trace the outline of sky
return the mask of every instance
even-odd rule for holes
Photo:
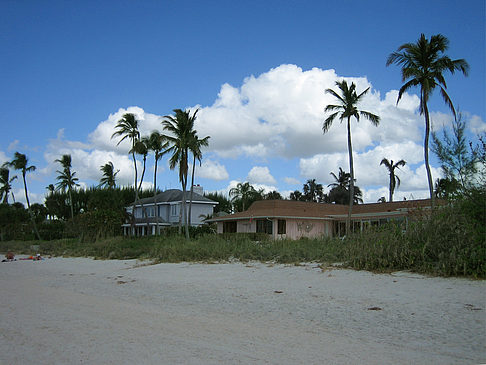
[[[163,128],[161,121],[175,109],[199,110],[195,127],[200,137],[210,136],[208,147],[203,150],[202,166],[197,165],[195,183],[203,186],[205,191],[226,193],[239,182],[249,181],[253,186],[269,191],[276,190],[285,196],[301,187],[309,179],[315,179],[327,189],[340,167],[349,172],[346,126],[336,120],[325,135],[322,131],[326,105],[336,102],[326,91],[342,79],[356,83],[358,92],[370,88],[358,108],[380,115],[381,123],[377,128],[365,119],[351,121],[356,184],[362,189],[364,202],[375,202],[382,196],[388,197],[389,178],[386,168],[379,165],[382,158],[408,163],[397,172],[402,184],[394,195],[396,200],[428,197],[428,188],[423,159],[424,118],[419,113],[418,89],[410,89],[397,106],[398,91],[403,82],[397,65],[386,66],[386,58],[403,43],[416,42],[422,32],[428,37],[440,33],[451,41],[446,55],[454,59],[465,58],[470,67],[469,76],[446,74],[448,93],[468,124],[468,136],[472,140],[486,131],[485,4],[483,0],[337,1],[183,1],[23,1],[1,0],[0,5],[0,71],[1,75],[0,96],[2,132],[0,136],[0,164],[13,158],[15,151],[25,153],[36,170],[27,175],[30,201],[43,203],[49,184],[55,184],[60,156],[71,153],[73,169],[82,187],[97,186],[101,177],[100,167],[109,161],[114,163],[120,185],[133,184],[133,164],[128,155],[129,144],[112,137],[117,122],[126,113],[134,113],[139,120],[142,136]],[[451,125],[452,115],[436,91],[429,102],[434,131]],[[170,170],[166,156],[159,163],[157,184],[160,189],[180,188],[177,171]],[[18,171],[13,190],[17,201],[25,202],[22,180]],[[153,184],[154,161],[148,158],[144,187],[149,188]],[[433,180],[441,176],[440,163],[431,156]]]

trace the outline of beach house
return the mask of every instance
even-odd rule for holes
[[[141,199],[135,203],[135,212],[132,222],[132,216],[133,204],[125,208],[131,217],[122,225],[124,231],[124,235],[134,235],[138,236],[153,235],[167,227],[178,225],[181,218],[183,196],[183,192],[178,189],[169,189],[153,197]],[[203,196],[203,189],[198,185],[194,186],[190,222],[192,226],[197,226],[203,224],[204,218],[213,214],[213,209],[218,203]],[[189,211],[190,195],[189,190],[186,194],[186,207]]]
[[[282,238],[297,239],[304,237],[341,236],[345,235],[345,227],[348,211],[348,205],[343,205],[295,201],[291,200],[264,200],[254,202],[246,211],[208,220],[217,223],[217,233],[265,233],[276,239]],[[430,209],[431,203],[429,199],[423,200],[412,200],[381,203],[361,204],[353,206],[352,215],[352,230],[356,232],[365,229],[369,226],[378,226],[393,221],[402,225],[405,230],[411,214]]]

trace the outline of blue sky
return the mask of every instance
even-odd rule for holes
[[[196,181],[210,191],[226,191],[238,182],[249,181],[256,186],[285,193],[299,189],[307,179],[315,178],[325,186],[332,182],[330,172],[342,167],[348,171],[345,128],[336,121],[327,135],[321,133],[325,105],[334,101],[323,92],[342,77],[356,82],[359,90],[372,87],[361,108],[381,115],[382,121],[377,129],[365,120],[352,126],[357,184],[365,191],[365,201],[372,202],[387,194],[388,179],[385,168],[378,165],[382,158],[405,159],[408,163],[401,173],[402,186],[396,193],[396,199],[427,197],[427,183],[423,167],[423,117],[418,114],[417,90],[411,90],[396,107],[396,92],[402,84],[398,66],[385,67],[386,57],[403,43],[416,41],[422,32],[427,36],[440,33],[450,40],[449,57],[465,58],[470,64],[470,76],[446,75],[449,94],[469,123],[471,136],[486,131],[485,94],[485,6],[482,0],[468,1],[180,1],[4,1],[0,2],[0,35],[2,84],[0,90],[3,132],[0,137],[0,163],[11,159],[15,151],[24,152],[38,169],[27,177],[33,201],[43,202],[46,186],[55,182],[56,159],[66,152],[73,156],[73,168],[83,185],[95,185],[100,177],[99,166],[111,160],[119,171],[119,183],[129,184],[132,179],[132,169],[125,145],[110,139],[115,122],[126,112],[134,112],[141,120],[142,134],[161,127],[160,121],[175,108],[201,108],[196,126],[201,136],[212,136]],[[451,122],[451,115],[436,92],[430,103],[435,130]],[[158,177],[159,188],[179,188],[176,171],[170,171],[163,159]],[[16,200],[24,201],[21,180],[14,183]],[[147,187],[153,180],[153,161],[148,160]],[[434,179],[440,176],[439,165],[433,160]]]

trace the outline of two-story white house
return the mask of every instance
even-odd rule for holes
[[[178,189],[169,189],[153,197],[141,199],[135,204],[135,212],[134,223],[130,219],[123,225],[124,235],[134,235],[138,236],[149,235],[153,235],[167,227],[178,225],[181,218],[182,201],[183,192]],[[214,207],[219,203],[202,196],[202,188],[196,186],[193,193],[191,214],[190,221],[192,226],[197,226],[203,224],[204,217],[212,215]],[[189,190],[186,194],[186,207],[189,211],[190,195]],[[133,207],[133,203],[129,206],[125,210],[131,215]]]

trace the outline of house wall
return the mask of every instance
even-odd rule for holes
[[[330,221],[302,219],[286,219],[286,235],[280,235],[276,234],[276,238],[300,239],[298,238],[306,237],[311,238],[325,236],[332,236],[332,225]],[[277,220],[275,220],[274,232],[277,233]]]

